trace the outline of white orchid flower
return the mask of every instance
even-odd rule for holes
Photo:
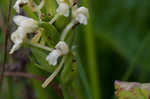
[[[83,7],[78,8],[77,5],[73,7],[72,8],[72,15],[73,19],[72,20],[66,27],[63,31],[61,36],[61,40],[64,41],[67,34],[74,25],[78,23],[82,24],[87,25],[89,16],[89,13],[87,8]]]
[[[37,29],[38,25],[38,22],[30,18],[18,15],[19,16],[15,16],[13,19],[14,22],[19,26],[16,31],[12,33],[11,37],[11,41],[12,40],[14,44],[10,52],[11,55],[14,51],[18,50],[23,42],[24,38],[25,38],[27,33],[29,33],[33,32]]]
[[[17,13],[20,13],[20,6],[23,5],[28,4],[28,7],[29,5],[32,9],[31,10],[35,12],[37,12],[37,13],[40,19],[41,13],[41,11],[40,11],[44,5],[45,4],[45,0],[42,0],[38,6],[35,2],[31,2],[30,0],[17,0],[14,6],[14,10],[15,9]]]
[[[51,65],[55,66],[57,63],[58,58],[61,56],[66,55],[69,51],[68,45],[63,41],[60,41],[55,47],[55,48],[46,58],[46,59],[50,65]]]
[[[56,15],[54,17],[49,23],[52,24],[56,21],[58,17],[62,15],[63,16],[68,17],[69,16],[69,12],[70,10],[69,9],[73,6],[74,0],[56,0],[58,4],[58,7],[56,11]]]
[[[20,11],[20,5],[28,4],[29,0],[17,0],[14,6],[14,8],[18,14]]]
[[[72,13],[73,17],[75,20],[76,21],[80,23],[81,24],[82,24],[86,25],[88,22],[89,14],[88,9],[84,7],[79,7],[81,8],[77,8],[73,9]]]

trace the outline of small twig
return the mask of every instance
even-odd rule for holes
[[[3,75],[4,77],[3,73],[5,72],[5,67],[7,55],[7,50],[8,38],[8,34],[9,28],[8,27],[10,19],[11,13],[12,4],[12,0],[9,0],[9,8],[7,20],[6,25],[5,39],[4,52],[4,57],[1,69],[0,82],[0,90],[1,90],[3,79]]]
[[[27,78],[34,79],[42,81],[45,79],[43,77],[32,74],[23,72],[4,72],[4,76],[7,77],[9,76],[14,77],[23,77]]]
[[[44,77],[32,74],[23,72],[4,72],[3,76],[4,74],[4,77],[22,77],[31,79],[35,79],[40,81],[44,81],[46,79]],[[51,82],[50,85],[57,93],[59,96],[63,98],[63,95],[61,89],[55,82]]]
[[[3,33],[4,31],[3,26],[4,28],[4,23],[1,11],[0,12],[0,27]]]

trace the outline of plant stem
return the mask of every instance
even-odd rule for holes
[[[5,66],[7,58],[7,50],[8,38],[8,34],[9,28],[8,27],[11,15],[12,1],[13,0],[9,0],[9,9],[7,19],[6,27],[5,38],[4,51],[4,57],[1,69],[0,82],[0,91],[2,89],[1,86],[2,88],[3,78],[5,70]]]
[[[8,98],[10,99],[14,99],[14,97],[13,92],[14,94],[13,87],[13,81],[11,77],[8,77],[8,81],[7,79],[8,83]]]
[[[74,20],[72,20],[63,31],[60,39],[62,40],[60,41],[64,41],[66,36],[67,36],[67,34],[74,25],[75,25],[76,21]]]
[[[87,65],[89,73],[89,77],[91,82],[90,81],[92,91],[93,99],[102,99],[101,95],[100,84],[99,77],[98,68],[96,60],[96,54],[94,38],[94,32],[92,28],[91,20],[91,16],[90,19],[88,23],[88,25],[85,29],[85,33],[86,32],[84,36],[86,41],[87,57],[87,61],[88,67]],[[90,9],[90,13],[91,11],[90,7],[91,8],[90,4],[92,4],[92,1],[90,0],[83,0],[84,2],[83,4],[89,8]]]

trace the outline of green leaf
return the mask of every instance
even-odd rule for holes
[[[48,53],[45,52],[37,48],[33,47],[31,48],[32,52],[31,60],[34,65],[43,70],[49,72],[54,72],[52,71],[56,68],[54,66],[50,66],[46,60],[46,58],[48,54]]]
[[[66,85],[71,84],[72,84],[72,83],[76,77],[77,75],[76,76],[77,70],[76,71],[77,66],[76,61],[75,63],[71,61],[74,60],[71,58],[73,58],[71,54],[69,54],[67,58],[65,64],[64,62],[64,67],[61,73],[60,78],[62,83]]]
[[[23,7],[28,17],[35,19],[35,20],[39,20],[38,17],[35,12],[32,11],[31,8],[27,7],[29,6],[25,6]]]

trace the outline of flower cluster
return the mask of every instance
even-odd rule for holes
[[[79,23],[85,25],[88,23],[89,13],[88,14],[88,9],[84,7],[78,7],[76,3],[74,1],[76,0],[56,0],[58,6],[56,10],[56,15],[47,23],[52,25],[57,19],[60,16],[68,17],[71,16],[72,18],[70,22],[62,32],[60,37],[60,41],[56,44],[54,48],[49,48],[49,46],[44,45],[44,46],[37,43],[39,42],[37,42],[33,44],[34,46],[42,48],[50,52],[45,59],[47,60],[50,65],[54,66],[58,64],[57,60],[62,56],[66,56],[69,52],[69,47],[65,40],[67,36],[67,35],[74,25],[78,24]],[[34,32],[37,33],[38,29],[41,28],[39,24],[43,23],[43,21],[41,19],[41,10],[44,5],[45,1],[46,0],[42,0],[40,4],[38,5],[32,1],[31,3],[31,0],[17,0],[14,6],[14,10],[15,9],[17,13],[20,13],[20,7],[22,7],[24,5],[31,7],[33,12],[36,12],[39,17],[39,21],[31,18],[19,15],[15,16],[13,19],[13,20],[18,27],[17,30],[12,33],[11,38],[14,44],[11,50],[10,49],[10,54],[11,54],[20,48],[23,43],[27,38],[27,34]],[[62,59],[63,61],[58,65],[62,65],[59,67],[62,67],[64,60]],[[40,35],[38,33],[37,36],[42,36],[41,32]],[[30,6],[33,4],[35,6]],[[46,80],[46,82],[48,81],[49,83],[49,80]],[[36,38],[36,35],[35,37],[32,38]],[[51,76],[50,79],[52,79]],[[46,86],[45,84],[44,86]],[[32,42],[31,43],[32,45]]]

